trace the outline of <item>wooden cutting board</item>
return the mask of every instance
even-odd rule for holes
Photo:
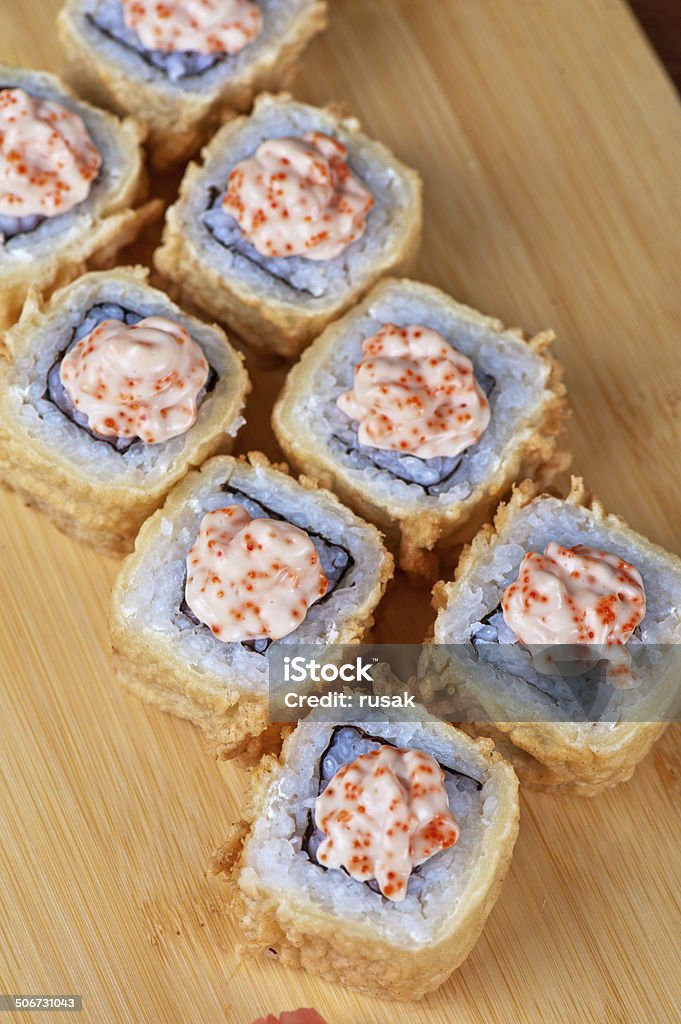
[[[678,728],[670,729],[631,782],[593,801],[524,794],[521,833],[510,875],[478,946],[454,978],[421,1004],[396,1005],[362,998],[267,961],[240,963],[234,954],[239,928],[226,909],[224,883],[207,876],[208,859],[236,816],[248,777],[234,765],[217,765],[204,754],[198,731],[120,694],[109,667],[106,614],[116,562],[69,541],[12,496],[0,495],[1,758],[4,782],[0,790],[0,991],[82,994],[86,1022],[178,1022],[248,1024],[260,1013],[313,1005],[333,1024],[520,1022],[673,1022],[681,1015],[679,963],[679,809],[681,786]],[[406,161],[422,170],[426,189],[426,232],[417,274],[466,302],[531,331],[554,326],[574,409],[570,432],[576,467],[607,503],[654,540],[681,554],[680,412],[681,119],[678,99],[624,3],[616,0],[332,0],[332,26],[306,56],[296,92],[315,103],[339,98]],[[0,59],[58,69],[54,22],[58,0],[1,0]],[[397,583],[380,610],[379,639],[420,640],[430,619],[428,594]],[[255,384],[238,450],[259,446],[277,455],[266,421],[282,372],[251,367]]]

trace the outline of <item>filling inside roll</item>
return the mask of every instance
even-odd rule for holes
[[[302,849],[311,862],[327,870],[337,866],[361,884],[391,900],[402,901],[409,891],[409,880],[420,872],[422,865],[453,845],[459,838],[458,825],[449,808],[460,804],[461,797],[482,790],[481,781],[415,750],[403,751],[390,741],[373,736],[356,726],[337,726],[317,764],[318,798],[308,812],[308,822],[302,841]],[[408,755],[411,780],[397,778],[390,766],[397,755]],[[386,764],[376,764],[387,753]],[[347,856],[338,847],[348,846]]]
[[[228,514],[238,527],[238,533],[223,522],[206,522],[215,512],[206,516],[194,546],[187,556],[188,570],[183,589],[184,597],[178,611],[199,627],[210,631],[223,643],[238,642],[251,651],[263,654],[274,640],[291,633],[304,618],[307,607],[312,603],[319,604],[330,597],[353,565],[354,560],[348,549],[299,523],[293,523],[241,489],[228,484],[224,486],[225,508],[217,511]],[[271,537],[262,535],[263,520],[274,524]],[[248,532],[248,519],[259,523],[252,538]],[[295,549],[296,561],[292,562],[287,556],[287,544]],[[303,606],[294,606],[294,598],[306,598]],[[191,579],[195,570],[204,573],[204,578]],[[313,570],[309,579],[303,575],[308,566]],[[282,524],[281,536],[277,535],[276,524]],[[289,537],[286,526],[296,533]],[[217,537],[225,543],[217,544]],[[202,539],[206,547],[200,549]]]
[[[529,653],[538,678],[560,676],[568,672],[582,682],[582,692],[595,691],[602,680],[613,686],[628,688],[638,685],[640,680],[631,665],[628,643],[641,641],[641,625],[646,613],[646,596],[642,578],[637,568],[624,559],[607,551],[580,544],[567,548],[551,540],[542,553],[531,551],[524,555],[516,577],[503,589],[498,606],[473,626],[472,642],[480,658],[489,657],[490,645],[517,645]],[[551,694],[552,686],[547,682],[546,690]]]
[[[58,355],[48,373],[44,398],[50,401],[70,420],[97,441],[103,442],[122,454],[151,443],[156,443],[189,429],[205,397],[215,388],[219,376],[184,329],[159,317],[146,318],[142,314],[112,302],[104,302],[91,306],[74,332],[68,344]],[[135,341],[135,335],[120,336],[132,327],[142,332],[145,323],[153,328],[160,326],[180,332],[182,347],[196,346],[206,369],[195,367],[195,372],[201,374],[192,387],[190,381],[173,399],[174,407],[169,406],[170,396],[166,397],[166,406],[155,410],[156,394],[164,395],[162,380],[171,387],[175,355],[172,349],[156,366],[148,365],[144,373],[139,370],[141,358],[157,360],[157,352],[149,356],[139,350],[150,346]],[[113,372],[107,382],[107,367],[104,362],[92,376],[94,368],[90,366],[90,381],[81,380],[88,374],[87,360],[95,357],[86,349],[79,353],[81,358],[65,384],[65,364],[88,339],[97,339],[96,332],[108,329],[111,324],[118,330],[117,336],[102,339],[105,345],[119,343],[108,358],[113,358]],[[128,390],[124,404],[101,390],[120,376],[124,377],[125,360],[129,360],[134,380],[123,381]],[[110,421],[94,418],[96,399],[115,414]],[[148,432],[155,414],[160,417],[161,433]],[[146,402],[138,393],[142,383],[151,394]],[[115,366],[117,355],[121,357],[121,366]],[[162,336],[162,340],[172,343],[169,338]],[[90,415],[82,410],[85,405]],[[175,419],[180,409],[179,422]]]
[[[353,246],[365,233],[374,197],[350,166],[346,147],[328,134],[312,130],[298,136],[270,138],[261,143],[250,157],[239,162],[231,169],[226,190],[209,187],[203,222],[216,241],[299,293],[316,297],[324,292],[315,264],[330,264],[348,258]]]
[[[365,339],[362,345],[363,358],[355,365],[352,389],[338,395],[333,411],[333,429],[330,439],[332,449],[348,457],[353,468],[374,467],[410,484],[419,485],[429,496],[445,492],[452,484],[466,454],[477,442],[489,423],[490,415],[489,397],[496,383],[494,377],[476,368],[471,360],[449,344],[441,334],[421,325],[399,326],[387,323],[375,334]]]
[[[86,200],[101,168],[101,156],[80,116],[56,99],[34,96],[21,87],[0,86],[0,238],[6,242],[18,236],[29,234],[47,220],[56,220]]]
[[[235,57],[257,39],[263,29],[263,13],[260,6],[251,0],[172,0],[157,4],[151,0],[106,0],[97,5],[95,12],[86,14],[87,20],[102,34],[138,55],[145,63],[166,75],[170,81],[178,81],[188,77],[200,75]]]

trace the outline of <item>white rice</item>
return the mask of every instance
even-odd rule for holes
[[[99,111],[76,100],[63,91],[58,79],[51,75],[0,65],[0,88],[21,88],[34,97],[56,100],[81,117],[102,159],[100,173],[92,184],[87,198],[67,212],[44,220],[30,233],[17,235],[6,242],[0,242],[0,272],[4,261],[15,265],[22,261],[29,264],[35,259],[55,254],[55,241],[61,248],[86,235],[88,230],[106,210],[110,197],[129,176],[131,171],[130,162],[139,160],[138,151],[128,154],[121,149],[119,138],[111,130],[109,118]]]
[[[347,129],[355,122],[341,122],[324,110],[282,98],[273,98],[262,102],[224,146],[219,132],[204,153],[205,160],[192,193],[179,201],[176,207],[188,238],[208,263],[218,268],[226,280],[238,278],[242,283],[258,292],[265,290],[274,298],[285,302],[292,300],[311,307],[342,296],[347,290],[375,276],[377,262],[389,247],[397,224],[401,224],[408,215],[412,196],[404,181],[386,161],[383,147]],[[374,195],[375,203],[368,216],[364,235],[333,260],[313,261],[298,257],[285,258],[288,268],[295,268],[294,288],[220,243],[201,220],[208,207],[210,189],[224,192],[233,166],[252,155],[261,143],[271,138],[298,136],[311,129],[326,132],[348,147],[348,164]],[[268,261],[275,269],[279,260]]]
[[[384,500],[397,499],[423,509],[446,507],[465,500],[498,471],[517,439],[518,431],[536,412],[547,397],[547,386],[550,370],[547,362],[509,331],[502,332],[453,313],[449,301],[426,287],[420,296],[414,292],[419,286],[410,281],[406,292],[397,280],[372,304],[367,314],[351,321],[324,361],[318,364],[310,389],[296,397],[295,414],[301,433],[313,435],[328,458],[342,465],[344,473],[366,494],[379,496]],[[357,467],[350,456],[331,441],[333,436],[348,420],[335,403],[339,395],[352,387],[355,366],[362,357],[362,342],[389,322],[402,326],[417,324],[436,330],[452,345],[471,359],[477,372],[494,376],[495,385],[489,397],[491,412],[490,423],[480,439],[464,456],[451,483],[441,493],[429,494],[419,485],[406,482],[375,466]]]
[[[229,384],[228,375],[235,365],[235,357],[225,346],[222,334],[213,327],[185,314],[161,292],[127,277],[103,274],[95,278],[89,276],[79,285],[71,286],[68,294],[49,315],[44,316],[40,328],[33,333],[30,350],[15,360],[9,373],[5,402],[12,415],[32,441],[43,450],[67,455],[74,467],[94,481],[114,485],[121,482],[140,488],[164,477],[182,458],[185,449],[196,433],[200,432],[211,414],[216,395]],[[200,405],[196,422],[190,430],[159,445],[136,444],[123,454],[109,445],[96,440],[72,421],[45,396],[48,372],[59,354],[66,348],[88,309],[102,302],[121,304],[146,316],[165,316],[183,325],[202,349],[219,378],[214,389],[206,394]],[[225,432],[233,438],[245,420],[238,414]]]
[[[92,20],[110,30],[119,24],[119,16],[115,8],[120,6],[119,0],[82,0],[77,17],[79,32],[89,45],[94,55],[98,54],[129,77],[151,83],[170,100],[179,93],[216,93],[232,80],[237,80],[247,73],[251,65],[257,63],[269,49],[289,33],[294,22],[306,8],[313,6],[314,0],[258,0],[263,16],[263,28],[258,37],[237,54],[228,56],[204,72],[171,80],[164,71],[148,63],[142,55],[103,33]]]
[[[229,504],[229,494],[221,489],[227,481],[301,528],[316,532],[347,549],[354,560],[337,587],[323,602],[311,605],[301,626],[276,644],[335,644],[343,624],[374,587],[382,568],[384,552],[373,533],[347,510],[322,504],[317,493],[303,489],[294,480],[275,475],[263,467],[251,468],[245,463],[230,459],[217,459],[205,464],[186,503],[171,515],[157,516],[156,529],[144,556],[135,567],[132,584],[122,599],[121,610],[137,630],[147,630],[163,635],[181,660],[201,672],[211,673],[231,685],[238,676],[240,686],[262,693],[267,691],[267,657],[249,650],[238,643],[223,644],[204,626],[195,626],[188,617],[178,612],[184,597],[187,552],[195,541],[202,518],[206,513]]]
[[[368,918],[381,936],[393,943],[421,946],[436,939],[439,931],[457,914],[457,907],[483,851],[486,831],[495,819],[499,804],[498,783],[488,775],[485,759],[462,748],[455,730],[426,723],[371,723],[359,726],[374,736],[382,737],[402,747],[414,747],[426,751],[442,764],[481,779],[483,788],[463,787],[450,780],[447,785],[451,809],[459,824],[462,835],[453,847],[432,857],[410,879],[407,896],[399,903],[389,901],[340,870],[326,870],[311,861],[300,845],[308,823],[308,811],[313,807],[319,788],[319,761],[333,733],[334,724],[301,723],[285,748],[285,760],[262,813],[254,823],[240,880],[246,890],[251,884],[277,892],[282,899],[289,892],[298,896],[302,892],[315,905],[347,920]]]
[[[583,544],[609,551],[631,562],[641,572],[646,596],[646,614],[639,628],[636,661],[650,670],[639,690],[614,690],[606,712],[609,720],[617,717],[619,708],[631,720],[656,720],[670,695],[664,685],[656,696],[654,691],[659,672],[668,673],[670,645],[681,644],[681,570],[673,571],[660,549],[638,546],[614,520],[599,521],[590,510],[544,495],[518,511],[477,560],[473,569],[458,581],[446,607],[439,613],[434,632],[435,644],[460,645],[455,652],[460,657],[472,691],[477,691],[485,709],[496,709],[498,720],[528,720],[536,717],[556,720],[555,703],[535,687],[551,691],[563,713],[569,714],[572,700],[568,687],[551,677],[537,674],[528,651],[520,644],[484,644],[484,658],[477,659],[470,640],[484,618],[498,607],[503,590],[517,577],[520,564],[527,551],[542,552],[551,540],[568,547]],[[605,729],[613,722],[603,722]]]

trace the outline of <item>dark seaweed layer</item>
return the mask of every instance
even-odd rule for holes
[[[322,568],[329,582],[329,586],[325,596],[314,604],[319,605],[327,601],[354,564],[354,558],[348,549],[344,546],[333,542],[319,533],[291,520],[258,501],[241,489],[232,486],[228,482],[222,489],[230,498],[232,503],[242,505],[253,518],[268,518],[280,521],[291,522],[305,530],[317,550]],[[256,653],[264,654],[273,641],[269,637],[241,642],[242,646]],[[179,611],[197,626],[201,626],[208,629],[194,614],[183,597]],[[183,585],[183,595],[186,587],[186,576]]]
[[[18,236],[30,234],[38,228],[47,218],[42,215],[29,215],[22,217],[13,217],[5,215],[0,215],[0,234],[6,242]]]
[[[605,661],[599,661],[579,673],[560,676],[562,680],[572,691],[575,697],[584,709],[590,720],[595,719],[597,704],[607,698],[601,688],[604,683],[607,687],[607,670]],[[559,707],[559,702],[550,689],[550,680],[560,678],[556,675],[547,677],[546,688],[531,680],[522,677],[524,682],[542,694]],[[492,644],[498,644],[498,640],[482,640],[472,635],[471,641],[479,662],[485,646]],[[491,620],[493,616],[502,613],[502,607],[500,602],[496,607],[486,614],[480,621],[482,625],[492,625]],[[633,635],[640,638],[640,626],[637,626]],[[517,641],[520,646],[525,646]]]
[[[144,447],[144,442],[137,438],[118,437],[101,435],[89,427],[87,417],[76,409],[60,379],[61,364],[66,354],[83,338],[105,320],[116,319],[130,326],[138,323],[145,316],[113,302],[96,304],[86,312],[81,322],[74,330],[67,346],[58,354],[47,375],[47,386],[43,398],[51,402],[62,412],[64,416],[87,433],[96,441],[104,443],[121,454],[128,452],[133,446]],[[209,374],[206,384],[198,396],[197,404],[198,408],[206,395],[214,389],[218,379],[216,371],[209,364]]]
[[[330,741],[319,760],[319,783],[318,794],[321,794],[340,768],[345,764],[349,764],[359,756],[384,745],[397,747],[389,740],[373,736],[357,726],[337,726],[332,733]],[[327,867],[318,861],[317,852],[326,835],[316,826],[313,808],[308,813],[308,824],[302,840],[302,849],[311,861],[326,871]],[[479,791],[482,787],[481,781],[459,770],[453,769],[438,762],[442,770],[448,775],[467,780],[471,783],[471,787]],[[352,751],[351,756],[345,755],[337,756],[337,749],[341,744],[342,739],[349,740]],[[375,878],[359,884],[365,884],[374,892],[381,893]],[[412,873],[418,873],[422,866],[417,866]]]
[[[208,191],[208,206],[202,217],[203,223],[214,239],[226,249],[234,251],[241,257],[287,286],[295,293],[313,296],[312,292],[293,283],[293,278],[300,265],[298,261],[311,262],[300,256],[294,257],[294,263],[287,257],[268,257],[263,255],[249,242],[244,237],[237,220],[223,210],[223,201],[226,193],[212,186]]]
[[[358,443],[357,424],[345,416],[346,423],[343,430],[337,430],[330,436],[331,450],[345,456],[356,470],[371,466],[407,483],[420,486],[427,495],[436,495],[446,491],[452,485],[455,476],[472,446],[453,458],[441,457],[426,459],[410,454],[376,448]],[[476,369],[475,378],[488,399],[496,384],[495,377]]]
[[[182,51],[170,53],[164,51],[146,49],[141,43],[136,33],[127,27],[123,17],[122,8],[119,3],[120,17],[113,18],[111,24],[105,25],[90,14],[85,15],[90,25],[110,40],[118,44],[139,57],[150,67],[162,72],[173,82],[189,77],[197,77],[232,58],[227,53],[205,54],[189,51]],[[114,13],[113,5],[110,13]]]

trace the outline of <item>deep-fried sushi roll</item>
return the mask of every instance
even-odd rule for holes
[[[327,7],[324,0],[184,0],[166,0],[162,5],[151,0],[68,0],[59,16],[59,33],[65,56],[65,74],[82,95],[124,114],[132,114],[148,126],[153,162],[158,166],[188,158],[222,121],[248,110],[256,93],[287,86],[297,61],[310,39],[327,25]]]
[[[169,209],[161,248],[155,253],[156,266],[207,312],[228,324],[253,346],[292,358],[334,318],[355,302],[381,275],[407,267],[419,244],[421,225],[421,184],[419,176],[396,160],[384,146],[363,136],[356,120],[282,96],[261,96],[251,115],[223,126],[203,152],[203,166],[191,165],[182,182],[178,201]]]
[[[141,125],[131,119],[122,120],[80,101],[52,74],[1,65],[0,70],[0,331],[15,322],[31,285],[44,291],[65,283],[83,271],[89,259],[101,266],[110,263],[119,249],[133,240],[146,223],[160,212],[161,204],[156,200],[136,210],[135,204],[145,196],[146,182],[141,144],[145,133]]]
[[[278,644],[346,644],[359,642],[373,622],[373,613],[392,574],[392,558],[383,547],[379,532],[356,517],[331,494],[303,479],[299,482],[271,466],[263,455],[252,452],[248,459],[215,458],[173,490],[166,503],[140,530],[134,552],[123,564],[114,588],[110,625],[116,668],[122,684],[148,701],[201,726],[216,756],[227,758],[241,753],[256,754],[268,738],[268,667],[270,651]]]
[[[432,700],[450,690],[458,708],[484,719],[466,724],[474,733],[493,736],[501,752],[513,762],[521,781],[536,788],[565,790],[589,796],[629,778],[678,706],[681,629],[681,561],[638,535],[617,516],[607,514],[598,500],[589,500],[582,481],[575,478],[567,500],[539,494],[529,482],[521,485],[496,517],[494,527],[485,526],[461,560],[453,583],[437,583],[434,593],[438,613],[434,631],[434,647],[423,696]]]
[[[280,758],[265,758],[250,802],[249,821],[238,828],[216,858],[216,869],[227,872],[249,951],[271,950],[287,965],[301,967],[374,997],[415,1000],[438,987],[469,954],[498,895],[510,862],[518,828],[518,787],[513,768],[484,740],[473,741],[453,727],[432,721],[353,725],[303,721],[286,741]]]
[[[379,525],[399,554],[402,568],[427,574],[433,567],[432,548],[446,556],[452,546],[470,538],[518,476],[531,476],[547,483],[566,460],[555,450],[566,407],[560,367],[548,352],[553,332],[545,331],[532,339],[460,304],[433,287],[404,279],[381,281],[363,302],[326,330],[289,373],[271,420],[278,439],[290,462],[332,488],[361,515]]]
[[[228,450],[243,419],[241,415],[249,384],[242,357],[233,350],[221,329],[189,317],[162,293],[146,284],[148,272],[138,267],[86,274],[43,302],[37,292],[30,293],[19,322],[7,334],[8,357],[0,363],[0,477],[68,533],[107,551],[129,552],[140,524],[160,505],[173,485],[211,454]]]

